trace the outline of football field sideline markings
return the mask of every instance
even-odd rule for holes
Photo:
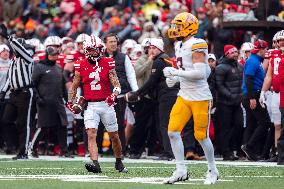
[[[80,162],[90,162],[89,158],[85,157],[65,158],[60,158],[56,156],[40,156],[40,158],[31,158],[27,160],[19,160],[15,161],[11,160],[6,160],[14,157],[11,155],[0,155],[0,163],[21,162],[29,162],[36,161],[34,162],[47,161],[54,161],[61,162],[59,161],[65,162],[63,161],[69,162],[73,161]],[[250,167],[252,166],[257,167],[284,167],[283,165],[281,166],[274,162],[261,162],[241,161],[216,161],[217,166],[218,165],[225,166],[231,166]],[[141,163],[156,164],[175,165],[175,161],[164,161],[148,159],[130,159],[126,158],[122,161],[125,163],[130,163],[128,164],[135,163]],[[113,163],[115,162],[115,158],[109,158],[101,157],[103,158],[99,158],[99,162],[106,163]],[[207,164],[207,161],[187,161],[189,160],[185,161],[185,164],[190,165],[203,164]],[[6,159],[2,161],[1,160],[1,159]]]
[[[95,175],[9,175],[7,176],[0,176],[0,181],[3,180],[34,180],[39,179],[37,180],[52,179],[57,179],[62,181],[73,182],[91,182],[110,183],[134,183],[155,184],[163,184],[163,181],[169,177],[142,177],[122,178],[113,178],[105,176]],[[189,180],[185,182],[180,182],[176,184],[201,184],[205,180],[202,178],[198,178],[194,179],[190,178]],[[221,179],[218,181],[223,182],[231,182],[235,180],[229,179],[231,180],[225,179]]]

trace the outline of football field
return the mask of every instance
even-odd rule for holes
[[[215,189],[219,188],[230,189],[284,189],[284,166],[278,166],[274,163],[246,162],[231,162],[217,161],[217,165],[220,173],[220,178],[217,184],[208,186],[203,185],[204,176],[207,169],[206,161],[186,161],[190,175],[189,181],[177,183],[173,185],[166,185],[162,184],[163,180],[170,176],[175,167],[174,161],[157,161],[148,159],[136,160],[125,159],[124,161],[129,171],[128,173],[118,173],[114,168],[114,158],[101,158],[100,160],[103,173],[99,174],[95,174],[89,173],[85,170],[84,165],[88,160],[88,158],[79,158],[71,159],[45,156],[38,159],[12,161],[10,156],[1,155],[0,158],[0,189],[49,189],[53,188],[60,189],[87,189],[89,188],[96,189],[166,189],[171,188],[186,189],[201,189],[206,188]]]

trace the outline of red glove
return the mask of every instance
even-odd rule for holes
[[[117,95],[114,93],[111,94],[111,95],[106,98],[105,102],[110,106],[114,105],[115,102],[117,98]]]
[[[75,113],[73,107],[73,103],[72,102],[68,102],[67,101],[66,106],[72,113]]]

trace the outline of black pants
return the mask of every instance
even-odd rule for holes
[[[241,146],[241,142],[242,134],[241,136],[243,125],[243,113],[242,109],[240,105],[232,106],[234,105],[226,105],[221,103],[217,103],[217,119],[218,123],[215,130],[217,144],[220,150],[222,155],[231,155],[233,152],[233,150],[239,150]]]
[[[246,114],[247,126],[244,133],[243,143],[247,145],[247,147],[251,149],[259,152],[263,150],[261,149],[259,150],[257,149],[260,143],[264,143],[264,141],[267,135],[267,133],[271,123],[269,115],[267,109],[262,107],[259,102],[257,97],[256,103],[257,102],[256,108],[252,110],[250,107],[250,100],[244,97],[243,101],[243,105],[246,110]]]
[[[8,103],[9,99],[5,99],[5,101],[0,103],[0,121],[1,145],[5,150],[6,153],[9,154],[16,150],[18,142],[17,140],[18,140],[17,130],[16,129],[15,124],[6,125],[2,120],[3,115],[5,111],[5,108]]]
[[[125,125],[124,121],[126,105],[126,102],[124,98],[118,98],[116,103],[118,103],[114,106],[116,113],[117,120],[118,126],[118,132],[121,143],[122,149],[123,154],[125,155],[126,151],[126,147],[125,132]]]
[[[156,131],[155,118],[155,110],[157,107],[157,103],[150,99],[144,98],[143,97],[140,101],[135,104],[135,121],[134,130],[132,135],[129,140],[130,148],[130,154],[140,154],[142,153],[147,142],[149,147],[153,148],[156,144],[155,145],[156,140],[150,137],[153,132],[154,132],[156,136],[157,129]]]
[[[37,136],[35,136],[34,141],[35,139],[33,146],[32,146],[34,151],[36,151],[38,144],[39,141],[44,141],[45,145],[45,149],[52,151],[55,144],[59,144],[61,150],[61,154],[65,154],[68,152],[67,141],[67,126],[57,125],[50,127],[46,127],[38,128],[36,132]]]
[[[172,108],[176,101],[177,96],[163,95],[159,100],[159,119],[160,131],[162,139],[162,143],[164,148],[164,152],[163,152],[166,156],[173,157],[173,155],[169,138],[168,133],[168,129],[169,119]]]
[[[34,131],[34,124],[33,124],[35,113],[35,104],[33,96],[33,90],[31,88],[20,90],[12,92],[11,92],[9,101],[5,108],[4,114],[2,120],[5,125],[13,125],[15,122],[18,135],[18,144],[19,142],[18,151],[18,155],[27,154],[28,150],[28,146],[32,136],[32,131]]]

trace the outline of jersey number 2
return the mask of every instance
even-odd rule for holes
[[[91,90],[99,90],[101,89],[101,85],[97,83],[101,80],[100,79],[99,72],[92,72],[89,74],[89,78],[94,79],[90,84],[91,88]]]

